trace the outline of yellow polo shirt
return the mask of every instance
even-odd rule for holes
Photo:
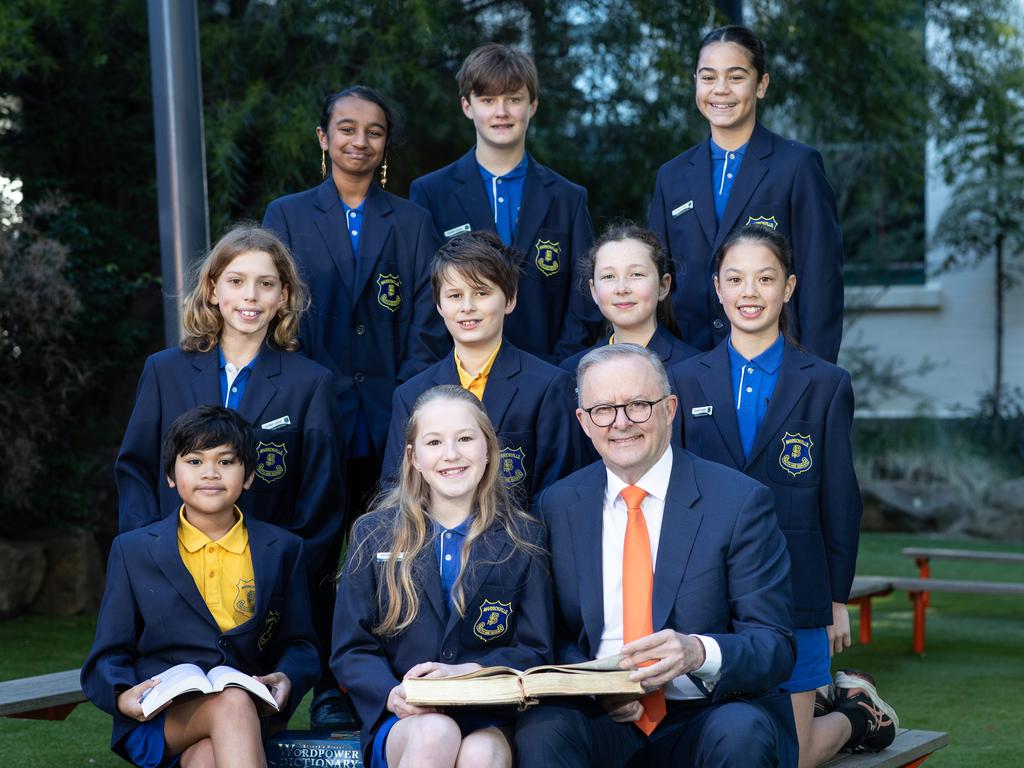
[[[237,522],[223,537],[214,542],[185,518],[184,505],[180,509],[177,535],[179,552],[185,566],[193,578],[202,598],[223,633],[253,618],[255,606],[255,581],[247,530],[242,514],[236,506]]]
[[[498,345],[486,361],[484,365],[478,373],[474,375],[465,370],[459,357],[456,351],[454,357],[461,386],[468,390],[480,400],[483,398],[489,374],[501,346],[500,340]]]

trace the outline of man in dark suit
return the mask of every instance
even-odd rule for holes
[[[536,708],[522,716],[515,736],[519,763],[531,766],[796,766],[796,740],[790,701],[775,689],[791,672],[795,650],[790,614],[789,562],[785,542],[773,515],[771,493],[755,480],[669,445],[677,402],[658,357],[637,345],[619,344],[596,349],[581,361],[578,372],[578,419],[603,460],[560,480],[540,495],[535,507],[548,526],[556,600],[556,658],[567,664],[621,653],[621,667],[631,669],[649,694],[638,699],[568,699]]]

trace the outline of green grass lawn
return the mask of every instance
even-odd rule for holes
[[[835,664],[867,670],[876,675],[882,695],[894,705],[905,727],[949,731],[951,744],[928,761],[927,766],[984,766],[988,768],[1015,768],[1023,762],[1019,694],[1024,688],[1024,605],[1014,597],[932,594],[927,623],[927,654],[921,658],[910,651],[912,620],[911,604],[904,592],[875,601],[873,644],[852,647]],[[79,706],[63,723],[0,718],[0,767],[45,768],[52,766],[125,766],[108,749],[110,718],[89,704]],[[9,679],[79,667],[91,641],[94,628],[93,617],[56,618],[26,617],[0,624],[0,679]],[[906,535],[866,534],[862,540],[858,574],[916,576],[914,563],[898,554],[903,546],[944,546],[1024,551],[1024,547],[974,542],[968,543]],[[1024,568],[981,563],[933,561],[932,577],[1024,581]],[[293,727],[306,727],[307,711],[303,704],[292,723]],[[856,610],[852,618],[856,637]]]

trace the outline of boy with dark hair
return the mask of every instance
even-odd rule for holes
[[[514,346],[508,338],[502,338],[507,316],[517,307],[520,255],[490,232],[480,231],[457,235],[440,247],[430,269],[435,302],[455,345],[451,354],[396,389],[382,476],[394,479],[403,459],[405,428],[414,402],[421,393],[439,384],[462,385],[481,400],[497,432],[501,455],[489,459],[499,461],[502,479],[524,506],[534,495],[578,466],[579,447],[574,421],[572,378],[568,373]]]
[[[269,524],[244,517],[234,503],[253,480],[256,458],[252,428],[237,412],[218,406],[201,406],[185,413],[174,421],[163,442],[163,469],[184,502],[178,514],[118,536],[113,542],[94,643],[81,672],[82,688],[93,703],[114,716],[111,750],[137,766],[166,765],[180,757],[184,764],[266,766],[261,734],[281,727],[319,674],[318,649],[309,616],[308,584],[300,538]],[[227,688],[218,693],[176,698],[165,708],[146,718],[141,702],[167,669],[181,663],[196,664],[204,673],[225,664],[266,684],[280,711],[280,719],[263,722],[255,699],[242,688]]]
[[[510,46],[489,42],[470,53],[456,76],[463,113],[475,124],[476,145],[459,160],[412,182],[409,199],[431,211],[438,234],[447,239],[468,231],[489,230],[497,233],[503,243],[524,253],[525,281],[520,285],[518,310],[509,316],[505,329],[509,340],[530,353],[555,362],[588,346],[599,334],[602,318],[592,300],[579,289],[575,274],[578,257],[589,249],[593,234],[585,190],[536,162],[525,150],[527,128],[538,106],[539,88],[536,67],[528,55]]]

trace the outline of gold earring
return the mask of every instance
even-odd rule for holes
[[[327,174],[326,159],[326,150],[322,150],[321,166],[320,167],[322,179],[326,179]]]
[[[381,166],[381,180],[380,182],[382,189],[386,188],[387,179],[388,165],[387,157],[386,156]]]

